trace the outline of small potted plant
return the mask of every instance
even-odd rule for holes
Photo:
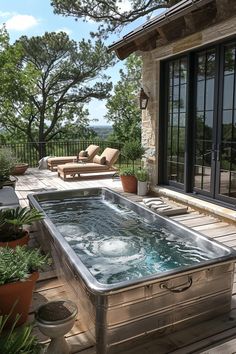
[[[30,209],[26,207],[25,208],[17,207],[18,208],[6,209],[0,209],[0,247],[8,246],[9,247],[15,247],[18,245],[23,245],[28,243],[29,237],[29,232],[24,229],[24,225],[31,225],[35,221],[41,220],[45,215],[34,208]]]
[[[134,193],[138,192],[137,191],[137,180],[135,176],[135,168],[134,168],[136,159],[141,159],[141,158],[144,153],[144,149],[141,145],[139,141],[135,140],[131,140],[124,144],[122,151],[122,153],[126,158],[127,160],[131,160],[132,162],[132,167],[127,167],[121,168],[119,174],[121,178],[122,185],[125,192]]]
[[[134,172],[133,168],[129,167],[124,167],[120,169],[119,174],[124,192],[132,193],[136,193],[137,189],[137,180],[135,176],[135,172]]]
[[[135,175],[137,179],[138,183],[137,188],[137,194],[140,196],[145,196],[147,193],[148,187],[147,189],[149,176],[148,170],[144,168],[141,168],[135,171]]]
[[[6,325],[11,327],[14,322],[17,313],[21,315],[16,325],[18,326],[26,322],[30,305],[31,304],[32,294],[36,281],[39,276],[38,270],[42,269],[45,264],[50,263],[50,261],[47,255],[42,255],[38,249],[29,249],[25,246],[22,247],[18,246],[14,249],[8,247],[0,248],[0,316],[12,314],[9,317]]]

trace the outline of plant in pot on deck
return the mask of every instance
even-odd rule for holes
[[[148,186],[149,174],[147,169],[145,168],[140,168],[135,171],[135,175],[137,179],[138,183],[137,188],[137,194],[140,196],[144,196],[146,195],[148,190]]]
[[[39,275],[38,270],[42,269],[45,264],[50,263],[50,261],[47,255],[42,255],[38,249],[29,249],[25,246],[22,247],[18,246],[14,249],[8,247],[0,248],[0,316],[9,315],[6,326],[12,326],[18,313],[20,317],[16,325],[18,326],[26,322],[32,297],[32,293],[37,279]]]
[[[119,173],[121,180],[124,192],[135,193],[137,192],[137,180],[135,176],[135,162],[137,159],[141,159],[145,151],[143,147],[141,145],[139,141],[135,140],[132,140],[126,143],[125,143],[122,150],[122,154],[124,155],[127,160],[131,160],[132,162],[132,167],[125,167],[121,168]]]
[[[26,207],[25,208],[17,207],[18,208],[4,209],[0,210],[0,247],[4,247],[6,246],[15,248],[18,245],[22,246],[28,243],[29,237],[29,232],[24,229],[24,225],[32,225],[33,222],[43,219],[44,215],[42,212],[40,212],[34,208],[30,209]]]

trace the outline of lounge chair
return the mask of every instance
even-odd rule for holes
[[[99,149],[99,146],[95,145],[89,145],[85,151],[86,151],[88,156],[80,156],[81,151],[78,155],[79,156],[68,156],[52,157],[47,159],[47,167],[52,171],[55,169],[57,169],[57,166],[60,165],[72,162],[77,162],[78,158],[81,161],[87,162],[92,161],[94,157],[97,153]]]
[[[117,160],[120,153],[119,150],[111,148],[106,148],[101,155],[102,156],[95,156],[93,162],[91,163],[68,163],[61,165],[57,165],[58,176],[66,180],[68,175],[69,176],[73,178],[77,175],[80,176],[80,174],[95,173],[101,173],[113,171],[117,171],[117,168],[112,165],[117,161]]]

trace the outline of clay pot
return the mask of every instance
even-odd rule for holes
[[[11,314],[6,324],[6,328],[10,328],[15,321],[16,313],[21,314],[16,326],[19,326],[26,322],[28,317],[28,314],[32,298],[32,295],[35,284],[39,276],[39,272],[33,272],[27,280],[8,283],[0,286],[0,315],[8,315],[10,312]]]
[[[137,180],[135,176],[123,176],[121,175],[120,177],[122,185],[124,192],[132,193],[136,193],[137,191]]]
[[[29,232],[27,231],[25,231],[23,236],[21,238],[14,240],[6,242],[0,242],[0,247],[6,247],[15,248],[17,246],[23,246],[28,244],[29,240]]]
[[[29,166],[27,163],[20,163],[15,165],[13,170],[12,173],[14,175],[23,175],[26,171]]]

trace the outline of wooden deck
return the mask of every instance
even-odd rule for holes
[[[166,353],[179,354],[201,353],[208,354],[236,354],[236,278],[235,276],[233,286],[232,309],[230,313],[188,328],[172,334],[167,337],[156,338],[155,336],[150,336],[145,339],[135,341],[122,347],[122,351],[118,351],[118,353],[127,354],[162,354]],[[98,187],[105,186],[122,193],[119,179],[114,179],[103,176],[102,178],[96,177],[82,178],[79,180],[71,182],[65,182],[58,178],[56,173],[43,170],[31,169],[26,175],[19,177],[17,184],[16,191],[22,205],[27,205],[27,194],[39,191],[44,191],[52,189],[58,190],[91,187]],[[236,223],[223,221],[213,216],[204,214],[192,209],[189,213],[182,215],[170,217],[174,220],[184,225],[200,232],[216,240],[236,249]],[[40,304],[52,299],[70,298],[70,294],[64,285],[58,280],[53,272],[42,273],[34,294],[32,307],[30,313],[30,321],[32,321],[34,311]],[[78,317],[74,327],[67,337],[68,341],[70,342],[73,353],[88,354],[95,354],[96,352],[94,345],[88,333],[83,331],[83,325]],[[47,343],[48,339],[42,336],[35,327],[35,331],[42,342]],[[134,195],[125,195],[139,202],[141,198]]]

